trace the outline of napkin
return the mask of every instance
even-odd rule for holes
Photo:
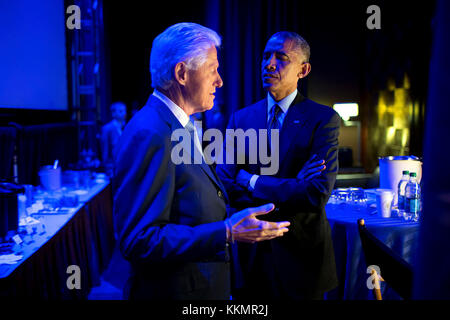
[[[23,258],[23,256],[22,255],[8,254],[6,255],[0,255],[0,264],[15,264]]]

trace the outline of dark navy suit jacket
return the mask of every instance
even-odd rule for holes
[[[166,105],[156,97],[150,96],[148,102],[131,120],[126,126],[118,144],[114,183],[114,213],[120,249],[125,258],[130,261],[133,274],[129,280],[125,294],[127,298],[172,299],[229,299],[230,293],[229,265],[226,241],[226,229],[223,221],[226,217],[226,193],[213,168],[205,164],[183,164],[175,165],[171,160],[171,150],[178,141],[171,142],[171,134],[176,129],[184,129]]]
[[[284,236],[269,241],[275,273],[287,295],[293,298],[308,296],[308,293],[328,291],[337,285],[337,280],[330,228],[324,209],[334,185],[338,169],[338,139],[340,124],[340,116],[329,107],[315,103],[298,93],[288,110],[280,131],[280,166],[277,174],[270,176],[261,175],[256,182],[254,191],[250,192],[236,184],[235,177],[241,168],[252,174],[260,174],[261,163],[240,165],[223,164],[217,167],[217,172],[228,192],[232,207],[238,209],[273,202],[278,209],[272,214],[260,218],[275,221],[291,221],[289,231]],[[245,131],[249,129],[267,129],[267,98],[234,113],[231,117],[228,128],[241,128]],[[241,256],[237,264],[236,279],[240,280],[239,273],[243,275],[243,283],[237,283],[236,287],[245,286],[249,276],[258,275],[263,266],[259,265],[258,255],[266,243],[262,242],[252,245],[247,256]],[[298,180],[296,176],[307,161],[313,154],[326,161],[326,170],[317,177],[309,181]]]

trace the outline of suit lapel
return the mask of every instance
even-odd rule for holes
[[[254,113],[249,121],[251,121],[250,127],[255,129],[257,130],[257,134],[259,133],[259,129],[267,129],[268,127],[268,111],[267,98],[260,101],[260,105],[259,107],[254,109]]]
[[[184,128],[175,116],[163,102],[159,99],[151,95],[147,101],[147,105],[151,105],[152,107],[156,107],[163,120],[167,122],[173,131],[177,129],[184,129]],[[203,161],[201,164],[191,164],[194,165],[198,165],[202,170],[208,177],[225,195],[228,201],[225,189],[220,180],[215,173],[215,170]],[[190,149],[189,152],[192,162],[194,158],[191,154]],[[191,141],[192,145],[195,142]]]
[[[215,169],[214,166],[206,164],[203,164],[208,167],[210,173],[212,173],[215,179],[213,180],[216,184],[221,190],[222,192],[225,196],[227,202],[229,202],[229,199],[225,188],[217,174]]]
[[[259,155],[260,149],[260,141],[259,130],[262,129],[267,130],[267,119],[268,115],[267,106],[267,98],[257,102],[257,106],[251,109],[253,110],[247,114],[243,120],[244,126],[244,130],[252,129],[256,130],[256,133],[258,138],[258,142],[257,149]],[[248,164],[249,172],[252,173],[259,174],[261,165],[260,160],[255,164]],[[246,142],[245,151],[248,160],[249,154],[249,147]],[[267,143],[267,140],[261,142],[263,143]]]
[[[289,150],[292,144],[295,140],[295,137],[302,126],[306,125],[306,117],[303,116],[306,110],[303,106],[304,106],[303,102],[305,98],[298,92],[296,97],[289,108],[283,123],[280,133],[280,150],[279,159],[280,163],[282,163]]]
[[[215,170],[209,165],[203,161],[202,162],[200,165],[201,168],[208,177],[224,192],[224,189],[218,178],[215,173]]]

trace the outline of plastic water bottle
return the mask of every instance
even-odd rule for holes
[[[418,221],[420,212],[421,188],[417,181],[415,172],[410,172],[410,179],[406,186],[405,191],[405,212],[404,216],[405,220],[409,220]]]
[[[20,226],[21,224],[24,225],[27,217],[28,217],[28,215],[26,209],[26,203],[27,199],[25,195],[21,194],[19,195],[18,196],[18,225]]]
[[[405,209],[405,192],[406,186],[409,181],[409,171],[405,169],[402,173],[402,177],[398,184],[397,192],[398,198],[398,213],[399,217],[404,217]]]

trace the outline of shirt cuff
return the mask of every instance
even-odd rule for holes
[[[230,225],[230,221],[228,219],[224,221],[224,222],[226,229],[226,242],[227,244],[235,242],[232,240],[234,240],[232,236],[231,226]]]
[[[249,183],[250,189],[251,191],[254,190],[256,182],[259,177],[259,175],[253,175],[250,180]]]

